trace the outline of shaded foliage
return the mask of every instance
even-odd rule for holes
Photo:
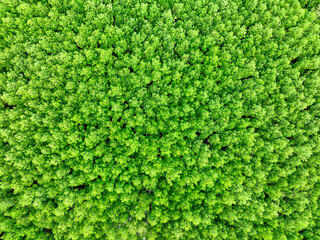
[[[70,0],[29,1],[1,0],[0,6],[0,238],[6,240],[29,239],[274,239],[320,239],[320,153],[319,116],[320,112],[319,73],[320,27],[316,1],[276,0],[219,0],[215,1],[137,0]]]

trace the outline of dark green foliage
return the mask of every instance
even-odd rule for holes
[[[0,0],[0,238],[6,240],[33,239],[236,239],[292,240],[305,239],[320,239],[320,138],[319,131],[320,97],[319,93],[320,33],[318,1],[279,0],[181,0],[113,0],[58,0],[40,1]]]
[[[301,5],[306,8],[310,10],[310,9],[314,10],[314,8],[318,7],[319,9],[320,5],[320,1],[318,0],[300,0]]]

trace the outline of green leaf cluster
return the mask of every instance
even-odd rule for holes
[[[318,1],[275,0],[0,0],[0,238],[6,240],[33,239],[199,239],[236,240],[244,239],[281,240],[320,239],[320,74],[320,29]]]

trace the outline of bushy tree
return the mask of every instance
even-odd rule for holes
[[[320,31],[318,1],[276,0],[219,0],[215,1],[195,0],[53,0],[45,1],[29,0],[0,0],[0,238],[6,240],[31,239],[273,239],[320,239],[320,137],[319,133],[320,97],[319,91]]]

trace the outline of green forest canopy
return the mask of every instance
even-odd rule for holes
[[[319,78],[320,48],[319,1],[275,0],[108,0],[56,0],[42,1],[0,0],[0,237],[5,240],[36,239],[232,239],[252,239],[277,240],[320,239],[320,150],[319,117],[320,111]]]

